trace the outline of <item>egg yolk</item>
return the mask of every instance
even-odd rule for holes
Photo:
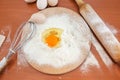
[[[45,30],[42,34],[42,38],[43,42],[49,46],[49,47],[53,48],[54,47],[58,47],[60,43],[61,39],[61,35],[63,30],[58,28],[52,28]]]
[[[48,46],[52,47],[56,46],[60,39],[56,36],[54,34],[50,34],[47,38],[46,36],[45,42],[49,45]]]

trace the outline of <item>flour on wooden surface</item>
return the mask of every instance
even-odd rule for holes
[[[6,36],[5,44],[6,43],[11,43],[11,36],[10,38],[11,34],[11,27],[9,26],[7,26],[3,28],[0,32],[1,34]]]
[[[105,26],[108,26],[104,24],[104,25],[99,24],[96,28],[96,33],[97,31],[96,35],[98,33],[101,38],[101,40],[103,40],[102,44],[109,46],[109,48],[110,52],[114,53],[115,52],[115,48],[113,47],[115,47],[119,44],[118,40],[117,40],[112,32],[112,30],[111,30],[107,27]]]
[[[112,64],[112,60],[110,58],[107,54],[103,47],[101,45],[98,41],[94,36],[93,34],[92,39],[92,43],[96,49],[99,54],[98,54],[101,58],[105,64],[106,66],[110,66]]]
[[[37,26],[36,34],[34,38],[32,39],[24,46],[23,51],[24,51],[26,56],[30,58],[31,61],[35,61],[38,65],[43,65],[45,64],[50,65],[54,67],[59,68],[64,66],[75,62],[79,60],[79,59],[81,60],[84,56],[83,51],[82,53],[82,48],[84,47],[86,51],[90,49],[89,40],[89,39],[85,37],[89,36],[85,33],[87,33],[86,28],[84,28],[88,25],[85,25],[81,24],[75,20],[72,21],[73,17],[72,19],[68,14],[63,14],[59,15],[55,15],[48,18],[47,19],[45,23],[37,25],[36,28]],[[43,44],[42,37],[42,33],[46,30],[50,28],[59,28],[63,30],[61,37],[61,40],[60,47],[56,48],[52,48],[48,47],[49,46],[44,43]],[[84,35],[86,34],[87,35],[87,36]]]
[[[6,51],[8,51],[11,41],[11,35],[10,37],[11,33],[11,27],[10,26],[6,26],[0,30],[0,34],[5,35],[6,39],[5,37],[4,45],[1,47],[0,54],[1,54]]]
[[[5,39],[5,36],[4,35],[0,35],[0,48],[3,43]]]
[[[115,29],[115,26],[111,25],[108,23],[106,23],[106,24],[113,34],[115,35],[119,32],[117,31],[119,30]]]
[[[113,63],[109,56],[108,56],[106,52],[99,42],[98,41],[92,33],[92,43],[96,49],[98,53],[98,54],[101,58],[104,63],[107,67],[111,66]],[[81,64],[80,70],[82,70],[82,72],[86,72],[89,71],[89,67],[94,66],[97,68],[100,68],[100,66],[97,60],[92,53],[90,53],[87,59],[83,64],[82,66]]]
[[[26,60],[25,56],[22,51],[21,49],[17,51],[18,55],[17,53],[17,65],[20,67],[27,67],[28,65],[27,61]]]
[[[90,69],[88,68],[93,67],[99,68],[100,66],[97,60],[93,54],[94,53],[90,52],[85,62],[81,65],[80,69],[82,72],[86,72],[90,70]]]

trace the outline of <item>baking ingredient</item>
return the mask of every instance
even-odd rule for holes
[[[24,0],[25,2],[30,3],[37,1],[35,0]]]
[[[116,26],[111,25],[108,23],[106,23],[106,25],[111,31],[115,36],[118,32],[118,30],[114,27]]]
[[[5,36],[4,45],[6,46],[2,46],[2,49],[1,47],[0,52],[1,54],[7,50],[8,50],[9,46],[11,43],[11,36],[10,38],[11,32],[11,26],[3,26],[5,27],[1,29],[0,32],[1,35]]]
[[[48,4],[51,6],[56,6],[58,2],[58,0],[48,0]]]
[[[4,35],[0,35],[0,48],[3,43],[5,39],[5,36]]]
[[[1,29],[0,33],[3,35],[6,35],[6,37],[5,44],[6,42],[8,43],[6,44],[11,43],[11,37],[10,39],[11,31],[11,26],[6,26],[2,29]],[[6,34],[6,33],[7,33],[8,34]]]
[[[111,59],[107,54],[107,53],[104,49],[103,47],[95,37],[96,36],[92,35],[92,43],[96,49],[99,54],[98,54],[101,58],[106,66],[109,68],[110,68],[110,67],[113,63]],[[117,34],[118,32],[115,28],[115,27],[107,23],[106,24],[110,30],[111,30],[113,34]],[[103,29],[103,31],[104,31],[104,30]]]
[[[93,54],[94,53],[90,52],[85,62],[80,66],[80,70],[83,72],[87,72],[91,69],[88,68],[93,67],[99,68],[100,66],[97,60]]]
[[[41,10],[46,8],[47,6],[47,0],[37,0],[37,8]]]
[[[36,1],[37,5],[36,3],[38,9],[41,10],[46,8],[49,3],[49,6],[56,6],[58,4],[58,0],[23,0],[27,3],[32,3]]]
[[[107,53],[98,41],[93,34],[92,39],[92,43],[96,49],[99,54],[98,54],[101,58],[106,66],[109,67],[111,64],[112,66],[112,61],[108,55],[107,54]]]
[[[81,28],[76,20],[71,20],[74,18],[70,18],[70,16],[69,15],[64,13],[65,14],[54,15],[50,17],[47,18],[46,22],[42,24],[38,24],[37,26],[36,35],[24,46],[23,50],[26,56],[29,57],[30,61],[36,62],[39,65],[48,65],[52,66],[56,68],[60,68],[64,66],[75,62],[80,60],[85,55],[82,52],[82,51],[84,47],[87,53],[88,51],[86,50],[90,50],[89,39],[85,37],[86,32],[85,34],[86,27],[82,25],[81,24]],[[46,39],[49,35],[50,37],[48,38],[53,38],[53,36],[51,37],[49,33],[49,31],[51,31],[53,30],[58,33],[60,32],[61,36],[58,35],[58,36],[61,40],[59,44],[59,47],[50,47],[47,42],[45,43],[43,39]],[[47,37],[45,37],[43,36],[45,32],[45,36],[47,31]]]
[[[43,41],[50,47],[58,47],[61,41],[61,35],[63,31],[62,29],[56,28],[49,28],[51,29],[47,29],[45,32],[41,33],[43,34]]]
[[[17,53],[18,53],[17,56],[17,65],[20,67],[18,68],[24,67],[28,67],[29,66],[27,62],[24,54],[22,50],[18,50]]]

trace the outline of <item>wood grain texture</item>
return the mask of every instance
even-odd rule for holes
[[[98,54],[96,50],[93,45],[92,50],[92,51],[94,55],[97,59],[100,65],[100,67],[99,69],[95,67],[91,67],[89,72],[83,73],[80,71],[80,67],[75,70],[66,74],[62,75],[48,75],[41,73],[38,71],[29,66],[27,67],[22,67],[17,65],[17,60],[16,56],[13,56],[13,58],[9,64],[0,76],[0,80],[74,80],[72,79],[77,80],[119,80],[120,78],[120,67],[117,65],[113,63],[113,65],[108,67],[109,66],[106,66],[102,60],[102,59]],[[18,26],[23,22],[27,21],[33,13],[37,12],[38,10],[35,3],[31,4],[27,4],[23,1],[25,0],[0,0],[0,31],[5,29],[7,25],[12,30],[11,34],[11,38],[13,38],[13,36]],[[114,26],[114,28],[118,30],[118,33],[114,36],[118,36],[117,37],[120,42],[120,31],[119,33],[120,27],[120,0],[83,0],[86,2],[90,4],[96,11],[101,18],[106,22]],[[74,1],[75,0],[59,0],[59,4],[56,6],[68,8],[74,11],[79,12],[78,7]],[[6,55],[7,51],[6,44],[3,45],[4,51],[0,50],[0,60]]]

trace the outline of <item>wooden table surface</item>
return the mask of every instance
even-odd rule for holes
[[[93,67],[91,67],[89,71],[84,73],[80,70],[80,67],[79,67],[71,72],[61,75],[50,75],[44,74],[34,69],[30,66],[25,67],[21,67],[17,65],[17,55],[13,56],[9,64],[5,69],[0,75],[0,80],[120,80],[120,66],[119,66],[113,62],[111,66],[106,65],[103,60],[99,55],[96,50],[95,47],[92,47],[92,51],[100,66],[99,68]],[[13,36],[16,30],[20,24],[28,20],[32,14],[39,11],[36,7],[36,5],[35,3],[31,4],[27,4],[23,1],[25,0],[0,0],[0,34],[8,35],[9,38],[13,39]],[[92,5],[92,6],[103,20],[107,23],[114,26],[114,30],[115,28],[118,32],[115,35],[118,39],[120,42],[120,31],[119,33],[120,27],[120,0],[83,0],[86,2]],[[59,0],[59,2],[58,6],[61,7],[65,7],[77,12],[78,14],[78,7],[74,1],[75,0]],[[8,38],[7,40],[0,49],[0,61],[7,53],[7,51],[10,44],[10,40]],[[10,33],[10,35],[7,34]],[[10,32],[11,30],[11,34]]]

